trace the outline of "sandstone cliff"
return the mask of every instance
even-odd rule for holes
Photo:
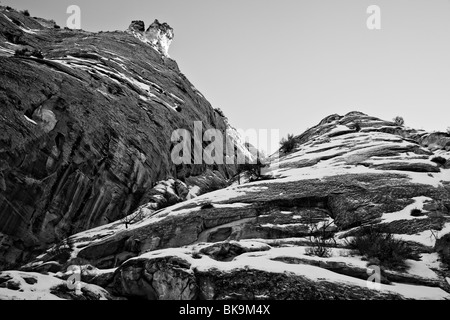
[[[412,129],[357,112],[352,112],[344,116],[332,115],[296,138],[298,144],[294,150],[273,161],[269,169],[271,179],[231,186],[154,212],[145,206],[139,209],[140,218],[127,227],[120,221],[80,233],[70,238],[70,244],[59,244],[33,262],[23,267],[23,271],[56,272],[57,278],[68,279],[67,266],[79,264],[89,268],[82,272],[83,281],[104,287],[115,297],[154,299],[444,299],[450,298],[448,262],[441,253],[448,250],[450,195],[449,136]],[[349,246],[348,241],[368,226],[389,228],[394,238],[402,241],[413,252],[402,270],[383,265],[379,289],[371,289],[366,282],[374,265],[381,262],[369,260]],[[324,245],[329,253],[323,256],[311,254],[311,248],[316,248],[318,239],[326,233],[328,239]],[[421,211],[419,216],[411,215],[413,209]],[[435,142],[431,151],[428,144],[430,140]],[[438,143],[433,136],[441,136]]]
[[[192,129],[194,121],[202,121],[203,129],[216,128],[225,132],[229,127],[224,116],[217,112],[180,71],[176,62],[168,57],[167,51],[174,32],[169,26],[155,21],[142,36],[136,33],[144,30],[144,22],[133,22],[128,31],[91,33],[81,30],[61,29],[49,21],[27,17],[12,9],[0,8],[0,266],[20,263],[28,258],[32,252],[56,242],[74,233],[121,219],[149,200],[154,194],[153,187],[160,181],[172,178],[180,179],[188,184],[199,180],[194,178],[207,172],[223,180],[232,177],[236,166],[174,165],[170,158],[172,131],[179,128]]]
[[[232,178],[234,166],[172,166],[168,136],[175,127],[192,128],[193,120],[201,120],[208,127],[229,128],[225,118],[211,107],[162,49],[173,36],[173,30],[157,22],[151,25],[151,42],[142,22],[134,21],[127,31],[94,34],[82,31],[54,30],[18,13],[4,10],[0,14],[2,41],[1,54],[0,101],[2,109],[0,125],[0,227],[4,237],[1,257],[7,261],[21,260],[28,249],[40,244],[49,248],[27,263],[20,263],[19,271],[0,272],[0,299],[60,298],[65,299],[444,299],[450,299],[449,245],[450,221],[450,135],[414,129],[359,112],[329,116],[295,138],[295,147],[278,158],[272,156],[266,175],[257,181],[233,184],[224,189],[195,196],[192,186],[200,186],[210,179]],[[368,230],[386,233],[409,254],[401,267],[388,265],[355,249],[350,242]],[[80,274],[79,291],[68,289],[66,280]],[[380,268],[378,288],[371,287],[366,280]],[[11,57],[18,43],[31,49],[18,57]]]

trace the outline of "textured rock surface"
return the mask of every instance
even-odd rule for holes
[[[190,268],[190,263],[176,256],[170,256],[156,259],[133,259],[126,262],[118,269],[110,286],[117,295],[129,298],[138,298],[152,300],[194,300],[197,296],[198,292],[196,280]]]
[[[17,271],[0,274],[0,298],[11,298],[26,284],[31,287],[37,275],[46,277],[47,286],[31,297],[80,299],[61,284],[72,275],[72,266],[80,266],[81,282],[108,289],[109,295],[90,286],[83,298],[173,299],[450,299],[448,254],[450,227],[450,202],[449,135],[413,129],[358,112],[329,116],[296,138],[297,148],[279,158],[272,157],[266,180],[233,184],[225,189],[211,192],[211,181],[222,182],[234,175],[234,167],[197,165],[171,165],[169,135],[174,128],[192,128],[194,120],[201,120],[205,128],[230,128],[222,114],[213,109],[179,71],[175,63],[146,39],[142,22],[134,21],[127,32],[89,33],[81,31],[50,30],[42,23],[14,12],[0,12],[2,42],[0,90],[1,115],[0,158],[0,198],[1,258],[5,261],[19,261],[30,248],[41,243],[54,245]],[[414,252],[398,270],[350,249],[347,241],[368,228],[389,227],[394,237]],[[23,42],[44,52],[44,59],[33,57],[11,57],[12,41]],[[367,280],[378,266],[380,273],[380,286],[375,290]],[[170,28],[155,22],[150,33],[161,37]],[[322,242],[324,255],[316,254],[318,240]],[[81,230],[61,243],[57,239]]]
[[[145,22],[138,20],[131,23],[127,31],[129,33],[133,35],[137,38],[145,43],[149,44],[164,56],[169,57],[168,51],[171,43],[174,37],[174,32],[172,28],[166,23],[161,23],[156,19],[148,28],[145,32]]]
[[[176,62],[156,51],[154,47],[125,32],[108,32],[98,33],[50,28],[40,19],[35,19],[2,7],[0,11],[0,225],[0,266],[25,261],[32,250],[57,242],[71,234],[123,218],[151,200],[159,192],[152,189],[157,182],[171,177],[183,180],[200,176],[208,169],[207,165],[174,165],[170,158],[172,130],[180,128],[192,129],[194,121],[202,121],[203,129],[214,128],[225,131],[229,127],[225,118],[218,114],[179,70]],[[44,58],[14,56],[14,49],[25,47],[42,51]],[[208,166],[225,180],[234,174],[234,165],[223,166]],[[163,32],[168,38],[170,29],[155,22],[149,29]],[[132,30],[142,30],[143,23],[133,22]],[[180,199],[161,199],[171,204]]]
[[[84,283],[80,283],[78,294],[68,289],[66,281],[58,279],[52,276],[39,274],[13,271],[0,272],[0,300],[88,300],[110,300],[114,298],[104,289],[95,285]]]
[[[168,293],[155,293],[155,284],[144,280],[144,265],[151,265],[177,258],[184,262],[176,266],[178,274],[174,283],[162,285],[164,288],[178,286],[173,293],[180,299],[180,284],[191,283],[188,297],[206,299],[449,299],[450,286],[444,279],[449,276],[447,262],[441,257],[448,252],[447,236],[450,232],[449,201],[450,170],[432,160],[436,157],[450,158],[444,146],[433,151],[420,144],[426,133],[403,127],[357,112],[353,112],[344,116],[332,115],[297,138],[300,142],[294,151],[274,160],[268,170],[273,179],[233,185],[162,209],[156,212],[142,207],[141,220],[126,226],[120,221],[72,236],[73,245],[72,256],[61,262],[67,266],[79,258],[99,268],[116,268],[113,281],[103,284],[114,295],[136,298],[157,299],[161,296],[168,297]],[[404,269],[392,269],[382,266],[381,290],[371,290],[366,282],[373,266],[380,263],[375,260],[370,260],[347,248],[347,241],[368,225],[389,227],[395,238],[404,241],[414,252],[414,260],[406,260]],[[315,247],[319,236],[327,237],[328,254],[324,257],[314,256],[309,249]],[[173,276],[173,265],[164,262],[160,270],[167,275],[161,278],[164,283]],[[48,263],[55,260],[52,254],[48,253],[34,263]],[[410,215],[413,209],[421,210],[421,215]],[[358,122],[360,130],[350,129]]]

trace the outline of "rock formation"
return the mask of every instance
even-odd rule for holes
[[[334,115],[326,118],[317,125],[294,138],[299,142],[294,150],[274,161],[268,171],[272,179],[238,184],[179,203],[155,212],[144,206],[140,209],[141,219],[126,226],[121,221],[71,236],[73,245],[64,258],[59,255],[55,258],[55,247],[33,262],[23,267],[23,271],[45,270],[51,267],[63,277],[66,268],[75,262],[93,266],[109,273],[99,279],[86,276],[82,281],[105,287],[112,296],[126,298],[167,299],[448,299],[450,295],[448,264],[448,235],[450,231],[450,169],[444,165],[450,158],[445,137],[433,151],[421,144],[435,134],[409,128],[357,112],[352,112],[344,116]],[[413,253],[402,270],[383,265],[379,291],[370,289],[366,282],[374,264],[381,263],[363,256],[349,246],[347,241],[368,228],[389,228],[394,238],[408,246]],[[323,257],[311,253],[317,246],[318,232],[326,238],[327,255]],[[413,209],[419,211],[421,215],[412,215]],[[445,160],[436,162],[436,156]]]
[[[192,128],[194,120],[201,120],[205,128],[230,129],[223,115],[215,110],[180,72],[175,62],[153,47],[168,44],[173,34],[169,27],[155,22],[149,29],[149,41],[141,34],[145,28],[142,22],[134,21],[127,32],[90,33],[82,31],[54,30],[16,12],[0,11],[0,62],[2,69],[0,80],[0,237],[2,266],[15,260],[18,271],[0,272],[0,299],[54,298],[71,299],[367,299],[450,299],[449,245],[450,219],[450,134],[417,130],[356,111],[344,115],[332,114],[295,138],[294,149],[271,158],[266,175],[252,182],[232,180],[236,166],[173,165],[170,160],[170,134],[176,128]],[[403,255],[397,265],[358,249],[352,241],[368,234],[377,236],[371,244],[388,246],[383,254]],[[12,56],[13,41],[42,51],[44,58]],[[74,273],[80,276],[78,295],[64,284]],[[226,188],[211,192],[210,182],[236,181]],[[368,284],[368,277],[378,271],[378,289]],[[48,283],[37,291],[33,286],[38,282]],[[230,135],[239,140],[234,130]]]
[[[147,205],[158,192],[152,189],[160,182],[172,179],[186,181],[186,188],[199,187],[204,174],[226,180],[236,172],[234,165],[174,165],[170,156],[172,131],[180,128],[193,129],[194,121],[202,121],[203,129],[216,128],[224,132],[230,128],[224,117],[217,113],[205,99],[180,71],[175,61],[163,55],[147,42],[142,42],[128,32],[91,32],[55,28],[50,24],[1,7],[0,12],[0,210],[0,269],[22,263],[48,246],[74,233],[118,220],[129,215],[142,205]],[[167,25],[155,22],[150,28],[153,44],[160,48],[166,48],[173,33]],[[21,54],[21,47],[42,52],[43,58]],[[140,33],[144,28],[143,23],[134,21],[130,30]],[[166,200],[160,199],[155,207],[159,208]],[[171,195],[166,202],[173,204]]]
[[[132,22],[127,31],[142,41],[149,44],[162,54],[164,57],[169,57],[168,51],[171,43],[174,37],[174,32],[172,28],[166,23],[161,23],[156,19],[148,28],[145,32],[145,22],[138,20]]]

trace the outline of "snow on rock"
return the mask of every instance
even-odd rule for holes
[[[427,217],[426,215],[417,217],[412,216],[411,214],[411,210],[416,209],[422,210],[425,201],[429,201],[432,200],[431,198],[422,196],[420,197],[416,197],[412,198],[414,201],[414,203],[405,207],[403,210],[396,212],[383,214],[382,218],[383,222],[390,222],[398,220],[407,220],[422,219],[426,219]]]
[[[78,294],[80,299],[85,299],[105,300],[109,299],[109,293],[103,288],[94,285],[79,282],[77,293],[68,288],[68,282],[49,275],[45,275],[37,273],[33,273],[14,271],[5,271],[0,273],[0,300],[63,300],[73,298]]]
[[[142,41],[148,43],[163,55],[169,57],[168,51],[171,43],[174,37],[174,33],[172,28],[166,23],[161,23],[156,19],[149,27],[145,32],[145,25],[143,21],[133,21],[127,31],[135,36]]]
[[[152,204],[164,194],[167,199],[175,199],[180,193],[173,180],[161,181],[154,189],[154,199],[134,212],[141,215],[140,219],[125,226],[122,220],[73,235],[75,246],[71,253],[71,259],[86,259],[93,265],[116,269],[111,285],[118,295],[129,296],[136,294],[145,298],[168,297],[197,298],[196,285],[204,285],[212,291],[217,290],[213,280],[229,276],[260,274],[269,279],[287,278],[288,285],[300,279],[306,284],[319,287],[331,284],[360,293],[362,297],[399,297],[413,299],[450,299],[450,290],[445,279],[438,254],[433,251],[437,236],[450,233],[448,218],[450,200],[448,191],[450,170],[431,161],[433,153],[419,142],[420,132],[405,128],[359,113],[351,113],[344,116],[330,116],[298,137],[298,146],[291,154],[285,154],[268,168],[270,179],[251,182],[241,181],[223,189],[199,195],[201,188],[195,187],[185,188],[183,201],[157,208]],[[368,288],[369,264],[375,261],[347,248],[347,241],[367,224],[391,225],[395,238],[407,241],[419,254],[420,260],[405,260],[405,270],[385,268],[379,290]],[[320,232],[329,237],[329,254],[321,257],[312,255],[310,248],[318,245],[310,239],[320,239]],[[125,282],[148,278],[143,269],[158,275],[157,288],[149,288],[144,285],[130,286]],[[428,221],[435,221],[433,217],[440,218],[442,230],[428,230]],[[180,284],[190,289],[184,293],[161,289]],[[149,82],[133,84],[143,90],[154,88]],[[130,32],[143,32],[143,24],[135,23]],[[411,209],[420,209],[424,215],[417,217],[411,216]],[[336,293],[339,298],[347,298],[346,294]],[[173,276],[173,267],[181,272]],[[262,296],[268,296],[267,292],[257,292]],[[425,246],[418,246],[409,242],[415,242]],[[252,284],[246,283],[250,292]]]

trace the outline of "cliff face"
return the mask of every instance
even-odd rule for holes
[[[172,130],[180,128],[193,129],[193,121],[201,121],[204,128],[230,129],[221,112],[214,110],[180,72],[175,62],[163,52],[174,32],[166,25],[155,22],[150,28],[152,37],[150,42],[143,22],[134,21],[127,32],[94,33],[49,29],[53,24],[4,10],[0,14],[1,35],[0,120],[0,258],[3,264],[14,261],[21,265],[19,271],[0,272],[0,299],[60,298],[69,299],[283,299],[450,299],[449,245],[450,225],[450,135],[413,129],[358,112],[328,116],[312,128],[295,137],[295,148],[273,159],[261,180],[246,183],[244,175],[229,187],[195,197],[196,193],[211,181],[221,181],[234,175],[235,165],[173,165],[170,156]],[[80,274],[82,294],[67,288],[66,278]],[[33,248],[54,244],[28,264],[23,264]],[[356,250],[352,240],[377,235],[363,250]],[[29,46],[29,50],[12,57],[17,44]],[[377,288],[367,281],[378,270]],[[234,131],[229,134],[240,148],[239,136]],[[399,265],[388,264],[385,255],[394,257]]]
[[[173,165],[170,156],[172,130],[183,128],[192,130],[194,121],[201,121],[204,129],[214,128],[224,131],[229,127],[224,117],[216,111],[179,70],[176,62],[167,56],[168,46],[173,37],[173,30],[167,25],[155,21],[141,39],[135,32],[106,32],[94,33],[77,30],[60,29],[50,21],[30,17],[2,7],[0,11],[0,259],[0,265],[25,260],[32,249],[46,246],[71,234],[114,221],[131,213],[153,195],[152,187],[159,181],[173,177],[187,182],[211,169],[221,179],[229,178],[235,171],[235,166]],[[145,29],[143,23],[133,23],[129,30]]]

